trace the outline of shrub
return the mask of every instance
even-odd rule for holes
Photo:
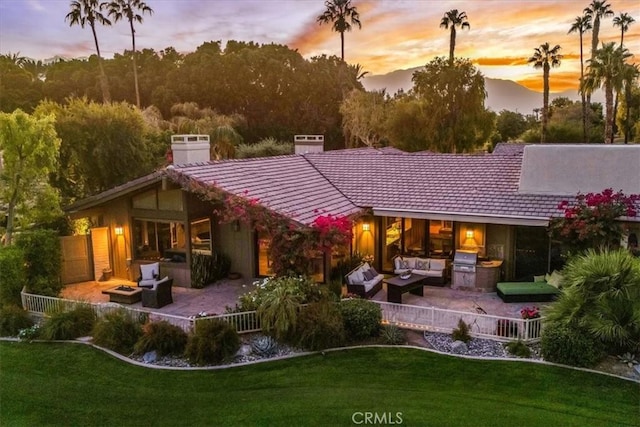
[[[284,141],[279,141],[270,137],[261,140],[253,144],[239,144],[236,150],[236,158],[242,159],[247,158],[265,157],[272,156],[293,154],[294,150],[294,147],[292,143]]]
[[[278,349],[278,344],[276,340],[272,337],[263,335],[263,336],[256,337],[251,340],[250,344],[252,352],[260,356],[269,357],[277,353]]]
[[[582,328],[576,325],[567,325],[556,322],[548,322],[542,331],[541,342],[541,351],[545,360],[549,361],[573,366],[588,367],[593,366],[599,362],[604,356],[604,349],[603,344]]]
[[[590,250],[585,253],[571,258],[563,271],[563,292],[556,301],[546,308],[545,315],[550,322],[566,324],[575,323],[601,341],[613,355],[629,351],[634,352],[640,340],[640,258],[635,258],[626,250],[604,250],[600,252]]]
[[[16,239],[16,246],[22,250],[27,271],[26,276],[26,282],[28,290],[33,293],[50,296],[58,296],[63,286],[60,279],[62,267],[61,260],[61,249],[58,234],[52,230],[34,230],[19,234]]]
[[[291,335],[295,330],[297,322],[299,309],[301,301],[301,296],[295,293],[294,288],[287,286],[280,286],[265,295],[257,311],[258,316],[260,320],[262,329],[265,334],[272,335],[277,339],[285,341],[289,339]]]
[[[404,330],[395,325],[391,324],[384,324],[381,331],[381,336],[382,340],[385,344],[392,345],[401,345],[407,342],[406,338],[406,334]]]
[[[303,304],[318,301],[326,297],[325,291],[310,279],[303,276],[284,276],[275,278],[267,278],[254,282],[254,289],[240,296],[236,308],[228,311],[250,311],[257,310],[262,304],[265,297],[277,289],[283,287],[287,287],[287,292],[300,298],[300,304]]]
[[[224,321],[219,319],[213,319],[209,321],[199,322],[196,331],[190,335],[187,344],[185,354],[190,362],[198,365],[215,364],[231,359],[236,353],[240,347],[240,339],[236,330],[231,325]]]
[[[26,311],[19,307],[14,305],[8,305],[0,308],[0,336],[17,336],[20,330],[31,327],[34,323]]]
[[[513,338],[518,337],[518,327],[517,323],[507,319],[499,319],[497,323],[497,335],[503,337],[508,337]]]
[[[89,335],[91,332],[96,320],[96,316],[91,306],[87,305],[81,305],[69,311],[62,311],[54,312],[43,324],[40,335],[44,340],[70,340]]]
[[[18,337],[20,340],[31,341],[40,337],[41,329],[40,330],[40,325],[35,324],[30,327],[23,329],[21,329],[18,333]]]
[[[142,335],[142,327],[140,323],[129,316],[126,311],[121,309],[107,314],[95,324],[93,331],[93,340],[95,344],[112,350],[122,354],[128,355],[132,353],[135,345]]]
[[[523,342],[519,340],[513,341],[506,344],[506,348],[510,354],[514,355],[519,357],[526,358],[530,357],[531,351],[527,345]]]
[[[458,322],[457,328],[453,330],[452,334],[452,338],[456,341],[462,341],[468,343],[472,339],[469,333],[469,326],[464,322],[461,317]]]
[[[10,247],[0,247],[0,270],[3,274],[0,274],[0,305],[21,305],[21,297],[20,293],[26,282],[27,273],[24,265],[23,256],[23,251],[17,247],[12,246]]]
[[[229,272],[231,264],[231,260],[227,255],[213,251],[212,255],[207,255],[195,252],[192,254],[191,273],[191,285],[195,288],[202,288],[207,285],[223,278],[227,276]]]
[[[188,337],[186,333],[180,327],[173,325],[166,321],[160,321],[147,323],[142,328],[142,334],[134,346],[134,353],[141,354],[152,351],[156,351],[159,356],[172,355],[180,355],[184,353]]]
[[[345,333],[342,318],[339,310],[334,303],[324,301],[309,304],[302,309],[299,316],[296,334],[298,338],[297,343],[300,347],[311,350],[319,350],[343,345],[345,340]]]
[[[342,300],[339,305],[344,324],[344,328],[348,339],[353,340],[364,339],[379,335],[382,316],[380,306],[373,302],[363,299]]]

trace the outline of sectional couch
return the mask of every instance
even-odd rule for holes
[[[394,265],[394,273],[398,275],[405,273],[410,270],[412,273],[428,277],[427,278],[425,283],[429,285],[444,286],[447,279],[447,259],[422,258],[416,257],[397,256],[393,259]]]
[[[347,287],[347,292],[358,295],[363,298],[370,298],[383,288],[382,286],[384,275],[380,274],[367,263],[366,262],[361,264],[345,276],[345,280]]]

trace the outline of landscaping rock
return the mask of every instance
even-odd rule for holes
[[[237,356],[245,357],[250,355],[252,352],[251,346],[247,344],[243,344],[238,351]]]
[[[459,341],[454,341],[451,345],[451,353],[456,354],[466,354],[468,351],[468,347],[466,343],[458,340]]]
[[[154,363],[157,361],[158,357],[157,352],[155,351],[152,351],[148,352],[143,355],[143,362],[148,363]]]

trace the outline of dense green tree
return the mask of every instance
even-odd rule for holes
[[[547,139],[547,126],[549,118],[549,76],[551,68],[560,66],[562,56],[559,52],[561,48],[558,44],[552,48],[551,48],[548,42],[543,44],[539,47],[534,49],[534,54],[528,59],[528,63],[533,64],[534,68],[543,68],[543,99],[541,137],[540,142],[545,143]]]
[[[385,133],[384,126],[387,115],[386,112],[388,102],[384,90],[368,92],[355,89],[349,93],[340,106],[340,112],[342,115],[342,127],[347,143],[347,147],[356,147],[361,144],[370,147],[376,147],[380,145]]]
[[[489,114],[484,105],[484,100],[486,96],[484,77],[467,59],[455,59],[452,67],[446,58],[438,57],[426,64],[425,69],[414,72],[412,79],[414,86],[414,93],[420,99],[427,101],[424,105],[427,134],[425,136],[426,148],[441,152],[460,152],[471,151],[487,142],[494,128],[495,124],[490,119]]]
[[[385,125],[388,140],[392,146],[402,150],[412,152],[425,150],[432,148],[428,145],[426,136],[430,129],[427,117],[428,106],[426,100],[417,98],[409,95],[403,95],[395,97],[388,107],[387,118]]]
[[[439,26],[446,29],[450,29],[449,65],[453,65],[454,61],[454,54],[456,43],[456,39],[457,27],[462,28],[460,29],[471,28],[465,11],[459,13],[457,9],[452,9],[444,14],[444,15]]]
[[[34,79],[32,74],[23,67],[27,62],[21,62],[22,66],[17,64],[8,53],[7,55],[0,55],[0,111],[11,112],[18,108],[24,111],[29,112],[33,111],[39,101],[42,97],[42,82],[38,79]]]
[[[100,104],[83,99],[71,99],[66,106],[50,102],[42,103],[35,112],[55,113],[57,119],[55,126],[58,134],[62,140],[60,151],[60,166],[55,174],[53,183],[60,191],[65,203],[103,191],[149,173],[163,161],[168,141],[158,147],[156,139],[148,137],[147,133],[152,131],[146,127],[141,111],[125,103]]]
[[[587,135],[588,135],[587,122],[587,105],[584,91],[582,90],[582,86],[584,79],[584,65],[583,42],[583,34],[592,29],[591,18],[586,15],[576,17],[568,32],[569,35],[574,32],[578,32],[580,41],[580,63],[581,67],[580,82],[580,89],[582,108],[582,127],[583,129],[582,142],[588,142]]]
[[[597,50],[593,59],[589,61],[588,72],[584,82],[584,90],[588,93],[592,93],[596,88],[604,87],[605,95],[606,120],[604,134],[604,143],[612,143],[613,139],[614,109],[614,92],[617,93],[622,89],[624,79],[625,59],[631,56],[627,49],[617,48],[614,42],[609,43],[603,43],[602,48]]]
[[[19,217],[25,223],[41,219],[49,219],[60,213],[58,195],[49,184],[48,174],[55,172],[61,142],[56,133],[54,126],[55,119],[53,115],[39,117],[30,115],[18,109],[11,113],[0,113],[0,153],[2,157],[0,172],[0,197],[0,205],[6,206],[7,223],[4,239],[4,245],[11,245],[16,218]]]
[[[98,63],[100,74],[100,81],[103,99],[105,103],[111,102],[111,98],[107,78],[104,71],[96,30],[96,23],[103,25],[110,26],[111,22],[102,13],[105,3],[98,3],[98,0],[73,0],[70,4],[71,11],[66,15],[65,20],[69,21],[70,26],[77,25],[83,28],[88,24],[91,29],[98,59]]]
[[[138,83],[137,54],[135,40],[135,35],[134,22],[139,23],[143,23],[143,15],[147,13],[152,16],[153,11],[143,0],[113,0],[107,4],[108,15],[113,18],[114,23],[124,19],[128,20],[132,41],[132,58],[134,82],[136,98],[136,104],[139,109],[141,107],[140,98],[140,93]]]
[[[321,24],[333,23],[332,28],[335,32],[340,32],[341,42],[341,58],[344,62],[344,33],[352,30],[352,25],[356,25],[359,29],[361,26],[360,17],[356,7],[352,6],[351,0],[327,0],[325,3],[326,10],[321,15],[317,17],[317,22]]]
[[[526,118],[521,113],[503,110],[498,115],[496,121],[496,127],[502,141],[517,140],[529,127]]]

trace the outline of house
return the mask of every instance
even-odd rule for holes
[[[393,148],[376,149],[366,148],[322,152],[322,139],[315,136],[297,138],[297,154],[264,158],[220,161],[209,161],[209,141],[206,135],[173,135],[172,140],[173,165],[75,203],[66,210],[72,218],[91,218],[95,226],[88,244],[94,247],[89,256],[96,278],[104,268],[111,269],[114,277],[136,279],[139,264],[159,260],[164,274],[171,275],[178,286],[190,286],[191,253],[220,251],[230,256],[233,270],[249,278],[269,275],[269,234],[256,232],[242,222],[220,223],[211,202],[203,200],[184,183],[219,190],[226,194],[252,199],[271,210],[303,225],[310,225],[318,215],[357,216],[351,248],[336,249],[331,255],[315,260],[315,279],[327,281],[330,268],[351,252],[372,255],[378,271],[393,272],[393,257],[400,254],[445,259],[449,269],[455,250],[466,249],[476,252],[479,260],[499,260],[497,277],[510,280],[550,271],[562,263],[545,230],[551,216],[559,216],[558,203],[572,199],[577,193],[599,192],[609,187],[630,194],[640,193],[640,145],[553,144],[537,145],[499,144],[492,153],[466,154],[407,153]],[[640,224],[636,218],[626,218],[630,229],[640,235]]]

